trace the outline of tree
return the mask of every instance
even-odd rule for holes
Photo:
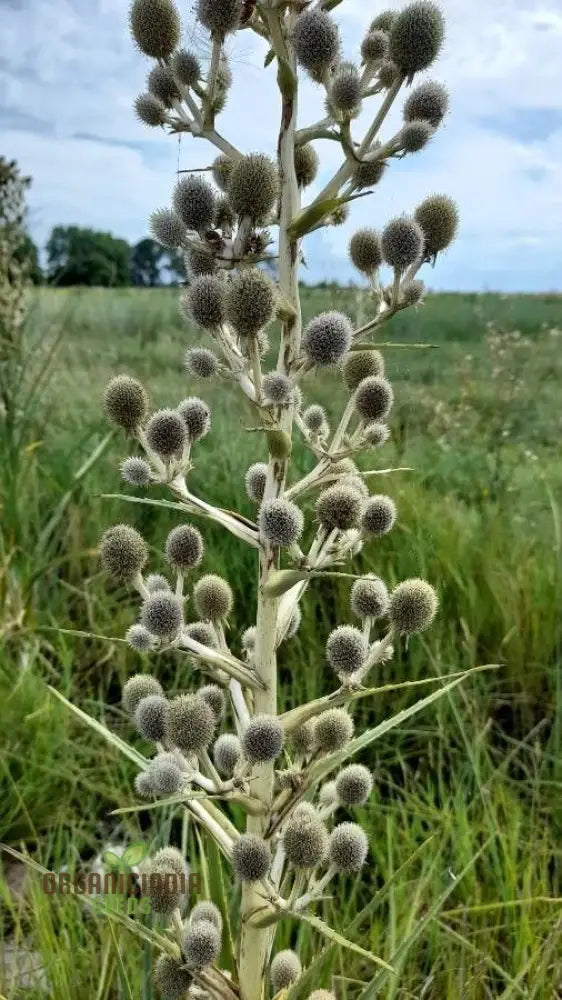
[[[162,265],[166,256],[166,250],[155,241],[149,238],[145,238],[136,244],[131,250],[131,278],[133,285],[148,287],[158,286],[162,283],[161,276]]]
[[[47,269],[49,282],[58,286],[80,285],[114,287],[121,287],[130,284],[131,250],[126,240],[116,238],[109,233],[73,226],[57,226],[52,231],[47,244]]]

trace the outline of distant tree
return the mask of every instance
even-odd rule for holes
[[[168,250],[166,254],[167,262],[165,266],[168,272],[169,278],[169,284],[176,285],[185,282],[186,275],[186,271],[182,255],[178,250]]]
[[[153,240],[148,237],[140,241],[132,248],[131,257],[131,276],[132,284],[137,286],[152,287],[162,284],[161,272],[166,254],[166,250]]]
[[[115,238],[109,233],[73,226],[57,226],[52,231],[47,244],[47,263],[48,279],[50,283],[63,286],[78,285],[117,287],[129,285],[131,280],[131,248],[125,240]]]

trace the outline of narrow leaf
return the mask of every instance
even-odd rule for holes
[[[334,930],[322,920],[314,914],[299,911],[292,913],[292,916],[309,924],[317,930],[325,937],[344,948],[357,954],[391,973],[395,972],[394,968],[378,956],[356,944]]]
[[[75,715],[98,733],[108,742],[118,749],[123,754],[144,770],[148,767],[149,761],[140,753],[101,723],[74,705],[69,701],[53,687],[48,684],[48,688],[52,694],[72,711]]]

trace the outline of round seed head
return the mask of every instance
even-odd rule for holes
[[[275,995],[282,990],[286,989],[299,978],[302,972],[302,966],[297,954],[293,951],[288,949],[277,953],[271,962],[270,971],[270,977]]]
[[[250,337],[255,336],[268,325],[274,317],[277,298],[275,285],[265,272],[256,268],[251,268],[242,271],[231,277],[226,287],[225,302],[226,318],[240,337]]]
[[[124,481],[134,486],[145,486],[149,484],[151,480],[151,470],[149,465],[144,459],[137,457],[129,457],[122,462],[120,467],[121,475]]]
[[[166,459],[181,455],[187,436],[185,425],[181,418],[176,411],[167,408],[163,408],[153,414],[147,425],[146,436],[150,447],[160,456]]]
[[[177,80],[186,86],[191,87],[201,79],[202,72],[200,63],[197,57],[193,52],[183,49],[174,53],[172,61],[172,71]]]
[[[155,792],[164,795],[173,795],[179,791],[182,781],[182,774],[175,755],[171,753],[164,752],[158,754],[150,763],[148,772],[150,776]]]
[[[107,385],[104,396],[104,409],[109,420],[129,432],[135,431],[144,420],[148,409],[148,397],[142,384],[137,380],[125,375],[119,375],[112,379]]]
[[[311,184],[316,178],[319,166],[319,158],[314,148],[309,142],[295,147],[294,159],[297,181],[300,187],[304,188]]]
[[[389,413],[393,403],[394,397],[391,385],[386,379],[380,376],[369,376],[360,383],[355,394],[355,408],[364,421],[376,421],[386,418]]]
[[[348,317],[337,311],[328,311],[320,314],[311,320],[304,330],[302,346],[307,359],[313,363],[322,366],[336,364],[348,351],[353,335],[353,329]]]
[[[327,854],[328,842],[328,832],[323,822],[314,809],[301,809],[293,814],[286,825],[283,834],[283,845],[287,859],[291,863],[297,868],[306,869],[314,868],[323,861]]]
[[[439,7],[430,0],[420,0],[409,5],[398,14],[391,27],[389,45],[391,58],[404,74],[410,77],[415,73],[428,67],[438,56],[444,40],[444,19]]]
[[[364,804],[368,799],[373,787],[373,781],[371,773],[365,766],[358,764],[351,764],[344,768],[339,774],[335,782],[337,796],[341,804],[348,806],[356,806]]]
[[[129,14],[129,20],[131,33],[140,51],[149,56],[158,59],[165,59],[170,56],[179,43],[180,35],[180,21],[178,12],[172,0],[133,0]]]
[[[214,159],[212,166],[212,175],[215,182],[222,192],[228,191],[228,186],[234,165],[234,161],[225,154],[220,154]]]
[[[358,824],[346,822],[335,827],[330,837],[329,850],[330,861],[339,872],[349,873],[359,871],[364,865],[368,851],[368,841],[365,832]]]
[[[321,805],[325,806],[330,805],[336,801],[336,781],[330,781],[321,786],[319,793],[319,800]]]
[[[287,405],[292,399],[293,384],[290,378],[283,373],[273,372],[264,377],[263,382],[263,389],[266,400],[277,405]]]
[[[152,650],[153,638],[146,628],[139,624],[135,624],[127,630],[125,638],[131,648],[135,649],[138,652],[144,653]]]
[[[382,234],[382,252],[384,260],[397,271],[401,272],[418,260],[423,250],[423,233],[420,226],[415,219],[402,216],[389,221]]]
[[[421,303],[425,292],[425,284],[420,280],[415,280],[408,283],[401,293],[402,301],[409,306],[414,306]]]
[[[226,706],[226,701],[224,692],[222,688],[215,684],[209,684],[200,688],[198,692],[199,696],[205,700],[213,712],[217,721],[223,717]]]
[[[380,30],[369,31],[363,40],[361,47],[361,54],[362,58],[365,63],[373,63],[383,59],[387,56],[388,50],[388,36],[387,32]]]
[[[186,626],[186,631],[189,637],[195,641],[205,646],[212,648],[217,648],[216,636],[213,627],[207,622],[201,621],[191,623]]]
[[[313,404],[305,410],[303,414],[303,421],[307,429],[313,433],[319,433],[323,428],[327,426],[327,420],[324,408],[318,404]]]
[[[329,217],[329,223],[333,226],[339,226],[344,224],[347,220],[349,216],[349,207],[345,204],[339,204],[334,210]]]
[[[213,752],[213,757],[215,765],[220,774],[226,777],[231,777],[242,756],[242,747],[239,739],[235,734],[226,733],[219,736],[214,745]]]
[[[284,638],[286,640],[293,638],[299,630],[302,619],[302,614],[299,606],[297,605],[293,610]]]
[[[327,753],[342,749],[353,735],[354,727],[352,719],[344,709],[334,708],[321,713],[317,718],[314,730],[315,742],[320,750]]]
[[[216,38],[221,39],[238,28],[244,11],[244,0],[208,0],[197,0],[197,18],[206,29]]]
[[[354,488],[342,483],[336,483],[320,493],[316,505],[316,512],[319,520],[323,527],[330,531],[335,528],[346,531],[359,526],[364,503],[361,494]]]
[[[375,186],[380,180],[387,166],[386,161],[382,160],[377,160],[373,161],[365,160],[358,164],[355,170],[353,177],[355,187],[360,190]]]
[[[379,233],[372,229],[361,229],[354,234],[351,239],[349,245],[349,251],[350,257],[355,267],[360,271],[368,275],[370,275],[380,267],[382,263],[381,239]]]
[[[363,531],[376,537],[386,534],[392,529],[396,518],[396,507],[393,501],[390,497],[382,495],[374,495],[370,499],[364,510],[362,520],[362,525]]]
[[[199,530],[191,525],[186,524],[177,526],[169,533],[166,543],[166,556],[170,565],[176,569],[183,571],[191,569],[198,565],[202,559],[204,551],[203,539]]]
[[[207,749],[212,740],[216,723],[215,715],[207,702],[197,694],[178,695],[170,702],[169,711],[169,738],[171,743],[186,752],[198,753]]]
[[[184,362],[186,371],[192,378],[199,379],[210,379],[218,372],[218,360],[216,355],[210,350],[206,348],[192,348],[185,351]]]
[[[136,777],[134,783],[135,790],[139,797],[146,799],[152,798],[155,794],[155,790],[149,772],[140,772]]]
[[[342,625],[332,631],[327,641],[326,652],[328,661],[337,675],[348,676],[358,671],[366,660],[368,649],[367,643],[361,632],[353,626]]]
[[[188,928],[184,938],[184,950],[188,966],[197,969],[202,969],[212,964],[219,955],[221,947],[221,935],[215,924],[207,920],[199,920]]]
[[[181,179],[176,186],[173,196],[173,203],[175,211],[181,218],[188,229],[203,232],[212,225],[215,212],[215,194],[212,188],[203,177],[196,175],[190,175]]]
[[[221,576],[209,574],[202,577],[195,585],[193,595],[195,609],[202,619],[214,621],[219,621],[227,618],[233,608],[233,594],[230,586]]]
[[[234,844],[232,852],[232,862],[235,875],[240,881],[250,883],[259,881],[267,875],[271,864],[270,848],[267,842],[254,834],[242,834],[238,841]]]
[[[374,31],[379,30],[389,33],[395,20],[398,12],[389,9],[382,12],[374,18],[370,25],[369,31]]]
[[[148,559],[148,548],[142,536],[131,526],[124,524],[119,524],[105,531],[100,542],[99,555],[102,567],[106,573],[121,582],[129,582],[142,570]]]
[[[307,721],[291,733],[291,742],[296,753],[304,756],[312,752],[315,744],[315,729],[313,721]]]
[[[255,650],[256,632],[256,626],[249,626],[243,633],[241,639],[241,643],[243,650],[247,653],[251,653]]]
[[[357,67],[352,63],[347,62],[341,64],[335,72],[330,86],[329,95],[330,103],[337,111],[350,114],[356,111],[361,102],[361,78]]]
[[[434,588],[422,579],[414,578],[402,582],[394,590],[391,595],[389,613],[391,624],[397,631],[408,634],[424,631],[432,622],[438,607],[438,599]]]
[[[279,177],[277,165],[270,157],[259,153],[251,153],[236,161],[233,166],[228,184],[228,198],[235,213],[240,217],[247,216],[255,223],[265,222],[273,208],[279,193]]]
[[[250,500],[261,503],[265,488],[268,467],[266,463],[258,462],[250,466],[245,475],[245,485],[247,494]]]
[[[151,234],[158,243],[168,249],[175,249],[180,247],[186,235],[186,228],[181,218],[173,211],[166,209],[161,209],[151,214],[149,223]]]
[[[381,85],[386,89],[390,88],[396,79],[399,71],[397,65],[390,59],[388,59],[383,61],[379,69],[378,78]]]
[[[266,715],[257,715],[250,719],[242,738],[242,746],[245,758],[253,764],[271,761],[278,757],[283,747],[283,729],[276,718]]]
[[[218,275],[206,274],[195,279],[181,299],[182,308],[188,317],[192,318],[202,329],[213,331],[223,324],[225,317],[225,285],[223,281]]]
[[[365,427],[363,433],[363,438],[364,442],[372,447],[380,447],[388,440],[390,433],[388,426],[378,422],[372,422]]]
[[[155,97],[160,100],[166,108],[171,108],[174,101],[179,100],[181,96],[178,89],[171,70],[167,66],[155,65],[149,74],[148,79],[148,91]]]
[[[182,607],[179,601],[171,591],[157,591],[146,597],[141,610],[141,623],[151,633],[159,638],[170,640],[176,636],[181,627],[182,621]]]
[[[432,195],[425,199],[417,208],[415,212],[415,217],[422,230],[425,256],[431,257],[443,250],[454,240],[457,233],[459,219],[457,207],[454,201],[446,195]]]
[[[134,674],[126,683],[123,689],[122,696],[122,702],[124,710],[129,714],[133,715],[138,705],[142,699],[151,695],[163,695],[163,691],[161,686],[157,679],[149,675]]]
[[[134,714],[135,727],[144,739],[154,742],[162,741],[166,737],[168,726],[168,717],[169,703],[162,695],[154,694],[145,697],[139,702]]]
[[[217,269],[217,263],[210,247],[201,242],[198,245],[189,245],[183,256],[186,272],[191,284],[195,278],[203,275],[207,275],[215,273]]]
[[[373,576],[354,581],[350,596],[351,611],[360,619],[370,618],[375,619],[385,616],[388,612],[389,598],[388,591],[383,581]]]
[[[343,367],[343,376],[345,384],[350,392],[354,392],[362,381],[366,378],[375,376],[375,377],[384,375],[384,360],[382,354],[376,350],[370,351],[352,352],[346,357]]]
[[[449,97],[446,88],[440,83],[433,81],[427,81],[422,84],[412,91],[404,104],[403,117],[406,122],[424,120],[435,128],[439,125],[447,113],[449,105]]]
[[[225,196],[217,200],[217,203],[215,217],[215,223],[216,227],[224,231],[227,230],[232,230],[235,224],[236,218],[228,200]]]
[[[207,921],[213,924],[221,934],[223,923],[221,912],[216,904],[209,900],[201,900],[194,906],[190,912],[190,923],[193,925],[201,921]]]
[[[414,153],[419,151],[427,145],[431,138],[435,130],[427,121],[421,120],[415,120],[405,124],[401,131],[401,143],[405,153]]]
[[[282,547],[289,547],[299,539],[304,527],[304,518],[300,509],[291,501],[284,498],[273,498],[262,502],[259,514],[259,528],[261,536],[272,545]]]
[[[340,49],[340,40],[337,24],[327,12],[317,8],[309,8],[299,15],[295,23],[293,33],[293,44],[297,60],[316,82],[320,82],[324,79],[331,68],[338,61]]]
[[[156,127],[165,124],[166,120],[166,109],[163,103],[148,92],[137,96],[134,103],[135,112],[139,120],[151,127]]]
[[[189,971],[183,968],[179,961],[166,954],[161,954],[156,963],[154,973],[154,980],[157,987],[160,991],[164,1000],[183,1000],[192,982],[192,977]]]
[[[211,424],[211,415],[209,407],[204,401],[197,397],[188,397],[179,404],[177,410],[186,427],[188,436],[191,442],[197,441],[203,438],[209,432]]]
[[[161,574],[149,574],[146,578],[145,583],[146,589],[151,593],[163,590],[171,591],[171,587],[166,577]]]
[[[150,866],[148,882],[148,893],[153,911],[159,914],[168,915],[180,904],[185,888],[186,869],[182,855],[174,848],[163,848],[155,855]]]

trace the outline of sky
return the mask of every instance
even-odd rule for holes
[[[421,152],[393,162],[372,196],[357,201],[345,226],[315,232],[305,245],[305,281],[336,280],[345,283],[357,277],[346,255],[349,238],[360,225],[381,228],[392,216],[411,212],[430,192],[448,193],[458,202],[461,223],[458,239],[431,270],[427,264],[421,275],[433,289],[527,291],[562,290],[562,0],[442,0],[447,28],[443,54],[416,82],[431,78],[445,83],[450,91],[451,111],[427,148]],[[177,169],[208,167],[216,152],[204,140],[171,136],[138,123],[133,112],[134,97],[143,90],[151,62],[134,49],[127,27],[128,0],[0,0],[2,27],[0,39],[0,109],[1,153],[15,159],[34,180],[29,197],[29,228],[35,240],[43,247],[54,224],[92,226],[135,242],[147,235],[150,212],[169,204]],[[264,43],[245,30],[228,43],[235,85],[217,127],[243,151],[275,151],[279,112],[273,67],[263,70]],[[345,58],[356,60],[366,25],[386,4],[364,0],[344,0],[334,13],[341,28]],[[300,127],[310,124],[323,115],[322,90],[306,79],[300,89]],[[321,140],[315,144],[322,162],[318,180],[305,192],[308,201],[338,168],[338,144]],[[182,0],[183,45],[196,48],[203,60],[208,50],[205,36],[194,28],[194,0]],[[398,99],[380,135],[383,140],[393,135],[400,123],[403,97]],[[378,106],[372,98],[353,128],[358,139]]]

